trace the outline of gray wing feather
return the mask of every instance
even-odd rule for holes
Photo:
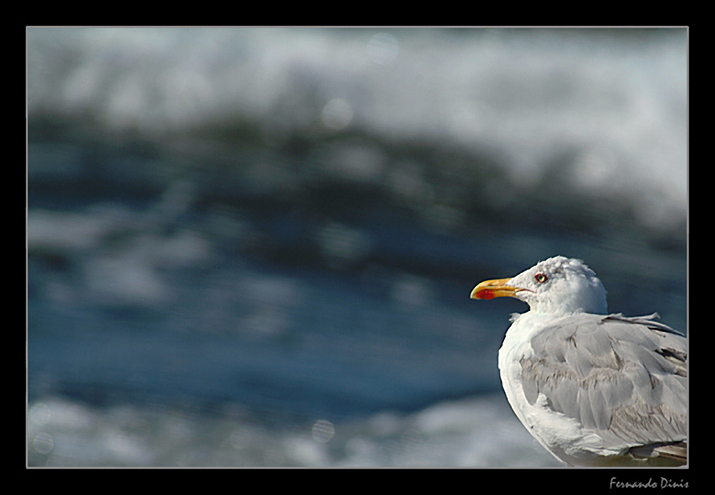
[[[658,442],[674,442],[687,439],[687,345],[684,337],[666,325],[652,320],[655,316],[628,318],[618,315],[576,315],[563,318],[535,336],[530,343],[534,354],[521,360],[523,390],[528,401],[533,404],[540,393],[544,394],[550,407],[580,422],[585,427],[593,430],[603,438],[605,447],[648,445]]]

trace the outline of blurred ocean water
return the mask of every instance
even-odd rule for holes
[[[581,258],[597,272],[609,293],[609,310],[632,315],[659,312],[664,323],[687,330],[687,29],[568,29],[29,28],[27,32],[28,184],[28,464],[32,466],[552,466],[557,464],[518,424],[501,392],[495,358],[511,313],[526,310],[518,301],[470,302],[470,289],[483,278],[510,276],[555,253]]]

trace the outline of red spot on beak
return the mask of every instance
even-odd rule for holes
[[[495,296],[493,292],[490,290],[486,289],[480,291],[475,294],[475,298],[478,299],[482,299],[489,300],[494,298]]]

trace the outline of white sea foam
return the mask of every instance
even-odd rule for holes
[[[499,166],[515,189],[541,187],[544,180],[557,180],[552,165],[561,163],[559,185],[589,196],[620,202],[630,195],[634,212],[643,223],[655,228],[683,221],[687,202],[687,35],[685,29],[635,34],[626,30],[568,31],[559,30],[301,29],[251,28],[209,29],[56,29],[32,28],[28,30],[28,112],[30,119],[44,115],[93,115],[96,124],[115,131],[129,130],[158,138],[172,131],[193,132],[237,119],[263,129],[268,143],[282,142],[280,135],[314,133],[321,121],[325,132],[359,131],[384,140],[416,142],[421,140],[476,153],[491,152],[500,158],[490,166]],[[346,161],[350,173],[372,172],[384,157],[355,168]]]
[[[30,466],[80,466],[253,467],[276,466],[301,467],[548,467],[560,465],[531,438],[508,409],[503,397],[499,395],[440,403],[409,415],[387,411],[359,420],[334,424],[326,419],[296,422],[288,427],[274,428],[246,416],[239,408],[227,409],[225,414],[203,416],[172,409],[125,405],[102,408],[94,408],[64,399],[48,397],[30,404],[28,418],[28,458]]]

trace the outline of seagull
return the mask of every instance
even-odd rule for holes
[[[655,320],[658,316],[625,317],[621,314],[608,314],[605,289],[593,271],[580,260],[557,256],[540,262],[515,277],[480,282],[471,292],[471,298],[487,300],[497,297],[514,297],[529,304],[529,312],[513,315],[498,355],[500,376],[507,399],[521,423],[551,454],[567,466],[678,466],[687,464],[687,340],[681,333]]]

